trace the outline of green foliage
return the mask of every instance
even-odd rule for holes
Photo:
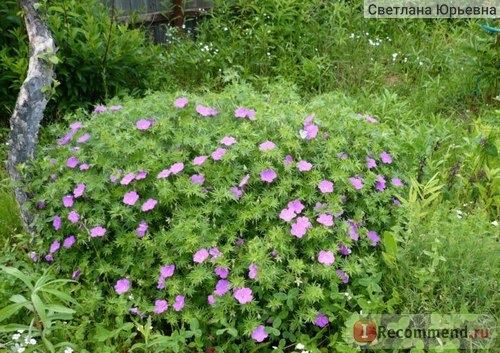
[[[87,320],[98,323],[114,316],[118,323],[107,322],[98,328],[100,339],[108,346],[164,349],[178,347],[217,347],[223,351],[233,351],[236,344],[244,352],[276,343],[283,352],[286,345],[301,342],[310,346],[335,347],[337,338],[322,334],[342,329],[344,317],[353,311],[378,312],[386,309],[385,296],[380,286],[382,275],[377,239],[368,238],[368,231],[376,231],[387,245],[387,252],[393,256],[394,249],[385,233],[397,224],[400,209],[392,200],[403,188],[392,187],[391,178],[409,179],[407,173],[417,167],[399,151],[400,135],[384,121],[374,124],[344,105],[344,98],[338,95],[325,95],[304,106],[292,90],[282,91],[270,86],[271,95],[257,95],[245,86],[235,86],[219,95],[192,96],[187,107],[182,109],[172,106],[176,96],[169,94],[155,94],[142,101],[124,101],[124,109],[96,114],[89,118],[79,114],[69,119],[83,121],[83,129],[74,124],[73,142],[58,147],[52,144],[42,149],[34,168],[28,191],[36,195],[34,201],[45,201],[46,207],[38,211],[35,228],[45,236],[37,238],[34,248],[41,259],[52,255],[62,277],[68,277],[77,269],[82,271],[81,281],[93,291],[86,294]],[[231,288],[252,288],[253,301],[239,305],[231,292],[216,297],[213,307],[206,302],[219,280],[214,272],[215,266],[228,268]],[[305,206],[303,214],[314,224],[301,239],[291,234],[291,227],[278,216],[288,203],[298,198]],[[177,295],[185,296],[186,306],[178,312],[170,308],[162,315],[152,313],[157,299],[166,299],[171,307]],[[305,120],[311,113],[316,113],[313,123],[319,127],[318,137],[308,140],[300,136]],[[237,141],[218,162],[210,157],[225,136],[233,136]],[[70,195],[78,184],[86,184],[83,196],[74,199],[74,206],[66,209],[61,203],[64,195]],[[165,289],[157,289],[161,266],[176,265],[174,277],[165,279]],[[264,325],[270,338],[259,347],[249,337],[259,325]],[[200,264],[193,262],[194,255],[202,248],[223,254]],[[233,112],[240,106],[256,109],[256,120],[236,119]],[[132,307],[153,318],[154,334],[146,332],[140,317],[129,312]],[[163,179],[156,178],[161,171],[179,162],[185,163],[182,172]],[[317,262],[321,250],[335,253],[336,263],[330,267]],[[204,117],[194,111],[199,104],[217,108],[220,113],[214,117]],[[148,171],[146,179],[133,181],[127,186],[119,182],[126,174]],[[124,295],[117,295],[113,288],[124,277],[131,281],[131,290]],[[127,323],[133,322],[145,340],[134,347]],[[338,215],[333,227],[322,226],[316,220],[322,213]],[[72,233],[77,242],[68,249],[50,250],[56,240],[61,244]],[[72,169],[65,165],[72,155],[91,167],[87,170]],[[323,180],[332,180],[336,186],[333,193],[321,193],[317,185]],[[330,319],[330,325],[321,330],[313,324],[320,311]],[[272,183],[261,181],[260,173],[271,168],[279,175]],[[124,195],[134,190],[141,197],[135,206],[124,204]],[[141,118],[154,119],[154,125],[144,132],[135,126]],[[310,172],[299,172],[296,164],[305,159],[314,165]],[[148,213],[140,210],[147,199],[158,199],[156,207]],[[362,176],[364,187],[356,191],[348,178]],[[201,166],[192,166],[193,157],[206,154],[210,158]],[[384,193],[374,189],[379,173],[387,183]],[[273,141],[278,147],[269,151],[261,151],[258,146],[267,140]],[[340,255],[337,245],[342,242],[353,250],[351,256]],[[145,238],[138,237],[137,228],[144,219],[148,226]],[[91,237],[92,231],[97,225],[107,229],[104,237]],[[335,269],[341,269],[350,276],[349,284],[343,284]],[[369,155],[377,161],[377,169],[368,170],[365,159]],[[391,164],[381,162],[380,153],[388,151],[394,160]],[[195,174],[204,175],[204,185],[193,184],[191,178]],[[76,211],[81,218],[74,224],[67,219],[70,211]],[[250,176],[248,184],[239,188],[240,198],[234,190],[246,175]],[[62,229],[56,231],[52,225],[56,215],[62,218]],[[253,264],[258,267],[256,280],[249,278],[249,267]],[[84,144],[75,142],[85,134],[90,133],[90,140]],[[61,137],[65,127],[53,126],[52,131]],[[283,163],[289,153],[295,161],[289,166]],[[317,202],[327,203],[322,210],[313,210]],[[119,177],[114,184],[109,176]]]
[[[50,274],[48,270],[43,274],[39,276],[35,274],[27,274],[14,267],[0,266],[2,273],[2,277],[6,275],[12,276],[21,281],[24,285],[22,291],[10,297],[9,301],[13,303],[0,308],[0,323],[4,323],[9,318],[11,323],[0,325],[0,335],[5,337],[16,331],[19,333],[12,336],[12,340],[20,342],[10,342],[13,348],[16,344],[21,347],[36,346],[36,339],[40,339],[43,346],[48,352],[55,352],[57,347],[68,346],[72,344],[64,341],[54,345],[49,339],[58,322],[72,319],[75,310],[67,306],[69,304],[77,304],[71,296],[66,292],[61,290],[61,286],[73,281],[65,279],[56,279]],[[26,336],[23,340],[19,339],[20,334],[26,331],[28,332]],[[12,323],[12,317],[16,317],[15,323]],[[29,312],[28,318],[24,313]],[[3,343],[8,340],[2,339]]]
[[[158,67],[161,60],[159,48],[148,43],[143,32],[137,29],[130,29],[124,24],[118,24],[107,8],[98,0],[79,1],[75,0],[59,0],[55,1],[42,1],[38,10],[47,21],[55,40],[58,51],[56,56],[48,57],[55,65],[56,75],[55,90],[47,109],[47,116],[59,117],[70,111],[80,107],[88,108],[93,104],[112,96],[128,94],[136,95],[151,89],[161,87],[167,83],[162,81]],[[5,42],[0,53],[0,98],[4,124],[13,106],[20,86],[27,72],[28,58],[28,43],[24,25],[16,14],[17,2],[8,0],[0,5],[1,16],[5,14],[8,21],[2,24],[5,35],[0,36],[0,41]]]

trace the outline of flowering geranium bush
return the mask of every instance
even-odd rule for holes
[[[254,94],[248,87],[235,86],[220,94],[203,96],[156,94],[139,101],[125,101],[119,106],[98,106],[91,115],[79,114],[69,117],[68,125],[54,128],[55,140],[40,151],[39,157],[30,170],[31,182],[26,187],[34,195],[35,226],[40,235],[33,241],[31,256],[41,266],[52,264],[59,269],[61,277],[71,277],[101,295],[94,302],[94,321],[110,315],[137,322],[152,316],[154,328],[167,335],[182,331],[185,325],[199,322],[201,333],[186,336],[191,345],[200,348],[215,347],[235,352],[234,344],[245,351],[256,345],[272,345],[281,349],[290,344],[316,341],[318,346],[333,344],[337,336],[330,335],[342,329],[344,319],[351,310],[380,310],[385,300],[377,283],[380,278],[379,260],[385,232],[393,228],[399,205],[398,196],[406,186],[405,165],[399,158],[397,134],[382,119],[360,114],[338,104],[339,97],[322,97],[306,107],[289,91],[263,95]]]

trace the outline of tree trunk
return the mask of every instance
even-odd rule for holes
[[[8,170],[11,178],[15,183],[14,189],[17,202],[19,206],[23,223],[28,230],[32,233],[32,216],[23,206],[29,199],[28,195],[22,190],[19,184],[22,177],[18,169],[18,165],[26,162],[35,156],[39,127],[48,100],[49,88],[51,87],[54,70],[53,65],[50,60],[50,56],[55,55],[56,49],[52,35],[47,25],[41,18],[35,9],[36,0],[19,0],[23,12],[30,45],[29,64],[27,76],[21,87],[10,122],[11,129],[9,142],[8,165]]]

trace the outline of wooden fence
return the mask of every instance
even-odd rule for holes
[[[187,18],[195,19],[203,13],[213,7],[214,0],[101,0],[111,8],[114,7],[115,14],[119,22],[130,22],[134,21],[135,24],[144,25],[148,28],[155,43],[165,43],[166,39],[166,26],[170,25],[183,29],[186,23]]]

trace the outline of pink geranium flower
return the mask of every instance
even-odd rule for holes
[[[125,175],[120,182],[121,185],[129,185],[131,181],[133,181],[135,179],[135,175],[134,173],[130,173],[126,175]]]
[[[70,235],[70,236],[66,238],[63,242],[63,246],[66,248],[70,248],[76,241],[76,239],[74,235]]]
[[[123,203],[125,203],[127,205],[134,206],[137,201],[138,201],[139,197],[139,196],[136,191],[131,191],[127,193],[126,193],[123,198]]]
[[[179,98],[177,98],[174,102],[174,106],[178,108],[183,108],[188,104],[189,100],[187,98],[183,97]]]
[[[205,116],[214,116],[218,114],[218,112],[217,110],[213,108],[207,107],[201,105],[197,105],[196,108],[196,110],[200,115]]]
[[[69,159],[68,157],[67,164],[66,162],[67,167],[71,168],[75,168],[79,163],[79,160],[75,157],[70,157]]]
[[[227,150],[223,148],[218,148],[217,150],[212,153],[212,155],[211,155],[214,160],[221,160],[224,155],[226,154]]]
[[[273,182],[277,175],[272,169],[268,169],[263,171],[260,173],[261,180],[269,183]]]
[[[146,212],[151,210],[154,209],[158,202],[157,201],[157,200],[149,198],[144,204],[143,204],[141,208],[143,212]]]
[[[262,151],[266,151],[274,149],[277,146],[271,141],[265,141],[265,142],[259,145],[259,150]]]
[[[142,119],[138,121],[137,120],[136,126],[138,130],[147,130],[154,124],[154,120],[148,119]]]
[[[86,133],[83,135],[79,138],[78,138],[77,142],[79,143],[83,143],[87,142],[90,138],[90,134]]]
[[[148,226],[148,224],[143,220],[142,220],[136,230],[136,232],[139,238],[140,238],[144,237],[146,232],[147,232]]]
[[[180,311],[185,305],[185,297],[181,295],[177,295],[174,302],[173,307],[175,311]]]
[[[93,237],[103,237],[106,233],[106,229],[100,226],[99,226],[92,228],[90,232],[91,233],[90,236]]]
[[[292,210],[288,208],[282,210],[279,216],[279,218],[287,222],[291,221],[292,219],[296,217],[296,213]]]
[[[315,325],[322,328],[328,325],[329,321],[328,317],[323,314],[319,312],[315,320]]]
[[[208,157],[206,156],[199,156],[194,158],[192,163],[197,166],[201,165],[205,162]]]
[[[126,293],[130,288],[130,281],[126,278],[125,278],[117,281],[114,288],[115,288],[116,293],[120,295]]]
[[[365,156],[365,159],[367,163],[367,167],[370,169],[375,168],[377,166],[376,163],[375,159],[373,159],[367,156],[366,158]]]
[[[204,248],[202,248],[195,253],[193,257],[193,261],[197,263],[203,263],[209,256],[209,252]]]
[[[68,217],[67,217],[70,222],[74,224],[78,222],[80,218],[79,214],[75,211],[71,211],[68,215]]]
[[[260,325],[252,331],[252,336],[251,334],[252,339],[259,343],[264,341],[268,336],[268,335],[265,331],[265,327],[262,325]]]
[[[335,258],[333,253],[331,251],[327,251],[321,250],[318,255],[318,262],[325,265],[326,266],[330,266],[335,262]]]
[[[380,155],[382,162],[386,164],[391,164],[392,162],[392,156],[388,153],[384,151]]]
[[[297,166],[300,172],[301,171],[310,171],[312,169],[313,165],[310,163],[304,160],[302,160],[298,162]]]
[[[222,145],[229,146],[230,146],[236,143],[236,138],[235,138],[231,136],[226,136],[220,141]]]
[[[252,264],[249,265],[249,275],[248,275],[250,279],[256,279],[257,275],[257,272],[259,268],[257,265],[252,263]]]
[[[325,226],[329,227],[333,226],[333,216],[329,214],[321,214],[317,219],[316,218],[317,222]]]
[[[237,288],[239,289],[235,289],[233,293],[233,297],[241,304],[245,304],[253,300],[252,290],[249,288]]]
[[[349,180],[355,189],[359,190],[363,188],[362,180],[364,180],[360,177],[350,177]]]
[[[191,177],[191,183],[194,184],[198,184],[200,185],[204,183],[205,179],[202,175],[201,175],[196,174]]]
[[[181,162],[177,162],[179,163],[174,163],[169,169],[171,173],[175,175],[176,174],[180,173],[184,168],[184,164]]]
[[[329,193],[333,192],[334,188],[334,186],[332,182],[327,180],[322,180],[318,185],[318,187],[322,193]]]
[[[155,306],[154,313],[156,314],[160,314],[164,312],[168,309],[168,304],[166,300],[156,300],[155,302]]]
[[[402,181],[398,178],[392,178],[391,181],[392,185],[396,187],[403,187],[404,185]]]
[[[86,188],[86,185],[82,183],[78,184],[76,188],[75,188],[73,192],[73,196],[76,198],[78,198],[82,196]]]

